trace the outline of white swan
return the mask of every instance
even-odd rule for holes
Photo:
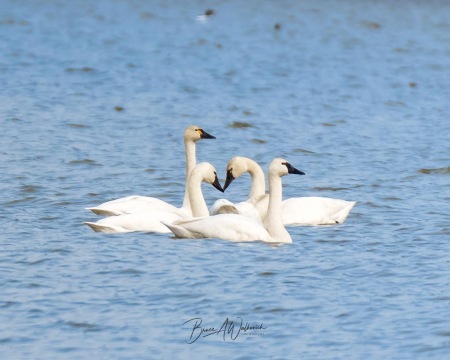
[[[184,139],[186,159],[185,193],[182,208],[177,208],[171,204],[157,198],[137,195],[133,195],[109,201],[95,207],[85,208],[99,215],[108,215],[106,216],[125,214],[153,210],[172,212],[176,215],[183,216],[192,216],[188,192],[188,178],[190,173],[196,164],[196,141],[203,139],[216,139],[198,126],[193,125],[186,128],[184,132]]]
[[[287,199],[282,202],[282,211],[283,225],[288,226],[315,225],[327,225],[339,223],[344,223],[348,215],[356,202],[324,197],[296,197]],[[210,215],[231,212],[235,212],[249,216],[247,214],[252,212],[247,209],[249,204],[254,206],[262,220],[266,217],[268,209],[268,196],[265,192],[265,182],[264,175],[260,166],[254,160],[244,157],[236,157],[231,159],[227,166],[227,176],[224,188],[225,189],[236,179],[247,171],[251,176],[252,183],[250,193],[247,201],[241,203],[235,204],[217,201],[210,209]],[[245,203],[247,208],[241,206]]]
[[[282,186],[281,177],[287,174],[305,174],[301,171],[296,169],[284,159],[276,158],[270,164],[268,173],[269,179],[269,203],[268,212],[264,224],[252,218],[236,214],[221,214],[202,218],[184,219],[176,221],[171,224],[164,224],[173,232],[176,237],[185,238],[219,238],[234,241],[262,241],[276,243],[292,243],[291,237],[283,225],[281,209],[282,199]]]
[[[170,230],[161,222],[170,223],[182,219],[184,216],[171,211],[153,209],[129,214],[106,217],[96,222],[84,222],[96,232],[119,233],[138,231],[166,233],[170,233]],[[220,191],[224,191],[221,186],[217,177],[215,168],[210,163],[201,163],[195,166],[188,179],[188,190],[193,216],[198,217],[202,217],[209,216],[209,212],[202,193],[201,186],[201,181],[211,184]]]
[[[240,157],[234,157],[227,165],[227,182],[224,186],[224,191],[234,179],[247,172],[251,175],[251,187],[248,199],[245,201],[235,204],[225,199],[219,199],[210,207],[210,215],[233,213],[251,217],[261,222],[262,218],[260,213],[263,213],[262,209],[258,209],[257,204],[267,196],[267,202],[263,204],[266,206],[264,213],[264,215],[267,213],[268,197],[265,192],[265,179],[263,171],[259,165],[254,161],[248,158]],[[235,177],[231,177],[233,173],[235,173]],[[231,172],[232,169],[235,172]]]

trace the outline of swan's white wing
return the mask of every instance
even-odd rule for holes
[[[166,225],[177,237],[188,238],[218,238],[233,241],[245,242],[246,241],[262,241],[275,242],[265,228],[256,220],[245,216],[234,214],[221,214],[213,216],[200,218],[184,219]]]
[[[210,207],[209,212],[211,216],[221,214],[227,214],[225,213],[232,214],[238,214],[238,211],[233,203],[226,199],[219,199],[214,202],[214,204]]]
[[[210,215],[227,214],[237,214],[249,217],[261,222],[261,218],[258,211],[254,205],[246,201],[235,204],[225,199],[219,199],[212,205],[209,211]]]
[[[132,195],[103,203],[95,207],[86,208],[98,215],[105,215],[110,216],[114,215],[129,214],[139,212],[152,210],[171,211],[182,216],[181,210],[170,204],[157,198],[137,195]]]
[[[254,219],[261,223],[261,218],[257,209],[255,206],[249,203],[244,201],[236,204],[235,205],[238,211],[238,214]]]
[[[321,197],[296,197],[287,199],[282,202],[282,212],[283,222],[285,226],[314,225],[325,225],[330,224],[343,223],[356,202],[347,201],[345,200]]]
[[[86,222],[85,224],[91,227],[95,232],[109,232],[107,233],[123,232],[142,231],[147,232],[170,233],[169,229],[161,223],[171,223],[181,218],[180,216],[172,212],[152,210],[143,212],[139,212],[131,214],[125,214],[104,218],[94,223]]]

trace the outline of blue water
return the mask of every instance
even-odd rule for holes
[[[0,263],[0,353],[2,359],[161,359],[165,358],[302,359],[442,359],[450,357],[450,84],[448,74],[450,62],[450,3],[443,1],[234,1],[84,1],[62,2],[2,0],[0,7],[0,154],[1,248]],[[131,194],[150,195],[180,206],[184,188],[183,128],[196,123],[218,139],[198,143],[198,160],[214,163],[223,182],[227,161],[236,154],[256,159],[265,170],[273,157],[283,156],[307,175],[283,177],[284,197],[314,195],[358,201],[345,224],[331,227],[289,227],[294,243],[276,248],[262,243],[239,244],[218,240],[174,240],[168,235],[136,233],[113,235],[95,233],[81,223],[98,218],[83,208]],[[251,179],[246,176],[234,182],[224,195],[232,201],[245,200]],[[198,334],[194,318],[201,318],[201,328],[219,330],[227,319],[235,323],[234,333],[222,331],[189,344]],[[206,185],[202,188],[209,205],[223,194]],[[265,329],[236,332],[239,321]],[[215,11],[210,17],[200,17],[208,8]]]

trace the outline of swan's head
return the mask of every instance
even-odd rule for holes
[[[269,167],[269,174],[274,174],[280,176],[280,177],[289,174],[295,174],[304,175],[306,174],[302,171],[297,169],[290,164],[287,160],[280,158],[277,158],[273,159]]]
[[[253,162],[254,161],[250,159],[245,157],[238,157],[240,156],[232,158],[228,163],[227,166],[227,172],[226,181],[224,187],[224,191],[230,185],[232,181],[236,179],[246,172],[248,172],[248,170],[249,162]]]
[[[205,162],[199,164],[193,169],[191,177],[192,176],[200,176],[202,181],[206,183],[208,183],[212,185],[218,190],[222,192],[224,192],[224,190],[220,184],[215,167],[209,163]]]
[[[201,139],[215,139],[215,137],[209,134],[201,128],[199,126],[191,125],[186,128],[184,132],[184,140],[187,141],[191,141],[195,142]]]

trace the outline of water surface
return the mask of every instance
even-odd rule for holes
[[[20,2],[4,0],[0,17],[0,57],[1,161],[0,352],[5,359],[50,359],[95,357],[101,359],[207,358],[211,357],[293,359],[369,358],[440,359],[450,356],[450,268],[449,107],[450,5],[444,1],[417,2],[291,1],[226,1],[202,2],[140,1]],[[307,175],[283,177],[284,197],[315,195],[358,201],[346,223],[340,226],[288,228],[294,243],[276,248],[261,243],[239,244],[214,239],[201,241],[175,240],[166,235],[135,233],[114,236],[94,233],[81,223],[98,218],[83,208],[131,194],[153,195],[179,206],[184,193],[184,168],[183,129],[194,123],[218,138],[198,143],[198,160],[214,163],[223,182],[227,160],[236,155],[253,157],[266,169],[273,157],[283,156]],[[254,325],[263,323],[265,330],[251,334],[243,332],[236,338],[212,335],[187,345],[193,329],[191,318],[202,318],[202,326],[219,328],[227,320],[240,320]],[[227,189],[226,197],[236,202],[246,198],[251,178],[244,176]],[[205,184],[203,190],[208,204],[223,195]],[[208,8],[215,11],[212,16],[200,17]]]

